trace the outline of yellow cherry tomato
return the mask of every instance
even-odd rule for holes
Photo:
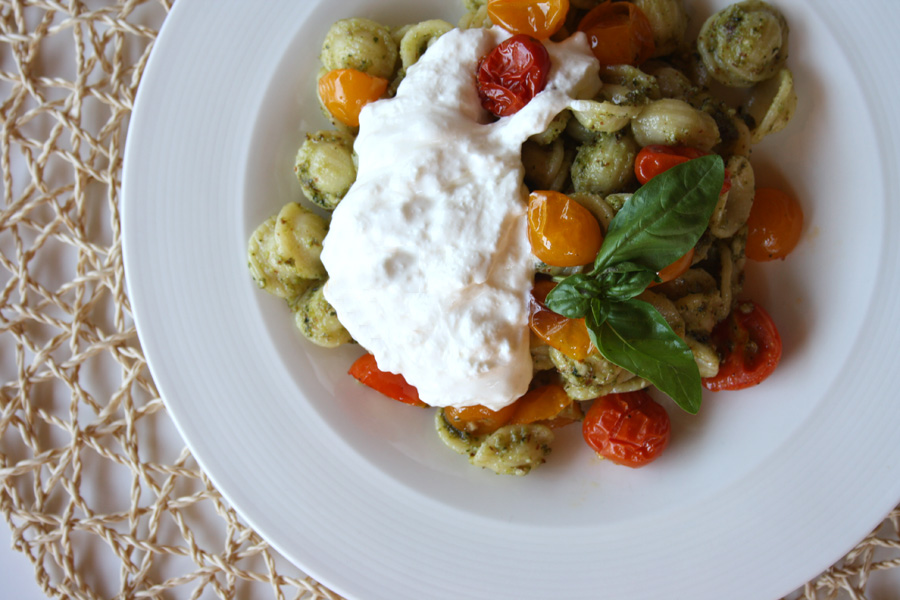
[[[584,265],[594,260],[603,241],[602,231],[598,222],[588,210],[562,193],[551,191],[535,191],[530,194],[528,208],[528,235],[533,254],[547,265],[565,267]]]
[[[487,12],[492,22],[499,25],[513,34],[525,34],[540,39],[547,39],[559,30],[563,24],[569,9],[569,0],[489,0],[487,4]]]
[[[318,94],[323,105],[336,119],[349,126],[358,126],[360,111],[366,105],[380,98],[386,90],[389,82],[385,78],[375,77],[354,69],[337,69],[328,72],[318,81]]]

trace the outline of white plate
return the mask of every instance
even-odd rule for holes
[[[461,12],[448,0],[222,2],[179,0],[165,25],[142,81],[128,137],[124,186],[125,261],[130,294],[143,346],[162,394],[190,448],[220,490],[255,529],[312,576],[351,598],[773,598],[787,593],[831,564],[869,531],[900,500],[900,404],[895,399],[900,373],[894,364],[900,331],[894,312],[898,283],[898,206],[887,197],[898,189],[898,112],[888,109],[900,91],[891,66],[899,48],[889,24],[900,22],[900,3],[869,2],[865,11],[841,0],[780,0],[792,27],[790,62],[800,94],[799,112],[788,130],[766,141],[752,156],[761,183],[782,185],[800,196],[808,219],[803,243],[785,263],[750,266],[748,293],[769,308],[784,334],[785,358],[777,373],[759,389],[708,397],[698,418],[673,410],[675,436],[665,457],[645,469],[632,470],[597,461],[573,429],[561,435],[547,465],[525,478],[503,477],[475,469],[441,445],[431,428],[432,411],[412,409],[368,392],[344,374],[357,349],[327,351],[310,346],[294,330],[285,304],[254,289],[246,269],[245,241],[258,223],[301,194],[291,171],[292,158],[306,131],[325,127],[313,97],[319,45],[329,24],[342,16],[367,16],[393,25],[438,16],[455,21]],[[691,2],[703,16],[717,3]]]

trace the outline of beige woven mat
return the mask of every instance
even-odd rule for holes
[[[135,332],[124,287],[120,225],[120,176],[127,123],[138,83],[158,29],[171,6],[170,0],[95,1],[81,0],[0,0],[0,157],[4,202],[0,219],[0,375],[0,507],[12,534],[14,547],[33,563],[37,583],[48,596],[62,598],[266,598],[304,598],[337,597],[293,568],[242,523],[200,471],[181,442],[170,444],[172,427],[150,377]],[[869,587],[871,573],[900,567],[900,510],[895,510],[882,525],[838,564],[793,594],[791,598],[887,597]]]

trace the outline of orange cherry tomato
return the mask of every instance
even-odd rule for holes
[[[594,8],[583,17],[578,26],[578,30],[586,33],[592,51],[602,66],[625,64],[636,66],[648,60],[655,51],[652,28],[646,16],[640,8],[630,2],[612,2],[607,0]]]
[[[492,22],[502,27],[513,34],[526,34],[539,39],[547,39],[559,30],[563,24],[569,9],[569,0],[489,0],[487,4],[487,13]]]
[[[549,384],[532,389],[514,403],[515,409],[514,413],[509,421],[509,424],[527,424],[551,420],[572,403],[572,399],[567,395],[563,386],[556,384]]]
[[[565,267],[584,265],[594,260],[603,242],[602,231],[598,222],[588,210],[562,193],[550,191],[537,191],[530,194],[528,208],[528,238],[531,244],[533,254],[547,265]]]
[[[380,98],[388,87],[388,80],[379,77],[375,77],[354,69],[336,69],[325,74],[318,82],[318,92],[321,102],[330,113],[341,122],[349,126],[358,126],[360,111],[366,105]]]
[[[545,87],[551,63],[548,51],[540,41],[527,35],[518,34],[502,42],[484,57],[479,64],[476,76],[478,93],[483,107],[497,117],[505,117],[516,113]]]
[[[686,146],[649,145],[642,148],[635,159],[635,174],[639,182],[643,185],[661,173],[681,163],[710,154],[709,152]],[[720,194],[728,192],[731,187],[730,174],[726,168],[724,182]]]
[[[489,435],[509,422],[516,410],[516,404],[514,403],[495,411],[482,405],[476,405],[464,407],[444,407],[444,416],[450,425],[459,430],[472,435]]]
[[[529,326],[538,338],[564,354],[576,360],[583,360],[596,350],[590,339],[584,319],[571,319],[558,314],[550,310],[545,303],[547,294],[557,285],[552,281],[542,280],[536,282],[530,296],[530,307]]]
[[[375,358],[372,354],[366,354],[355,361],[348,372],[354,378],[371,388],[391,398],[407,404],[423,407],[427,405],[419,399],[417,389],[408,383],[402,375],[380,370],[377,366]]]
[[[694,248],[691,248],[687,253],[669,265],[665,267],[657,273],[662,281],[650,283],[650,287],[676,279],[686,272],[690,267],[693,261],[694,253]]]
[[[803,210],[795,198],[779,190],[771,188],[759,188],[756,192],[748,220],[748,237],[745,251],[747,258],[757,261],[768,261],[776,259],[784,259],[798,244],[801,236],[803,224]]]
[[[670,419],[665,409],[651,398],[646,391],[640,390],[635,392],[608,395],[596,399],[587,412],[582,425],[583,436],[590,447],[603,457],[617,464],[633,467],[641,467],[651,462],[660,456],[669,443],[671,428]]]
[[[770,376],[779,363],[782,352],[782,341],[773,320],[767,312],[753,301],[743,301],[736,306],[728,317],[717,325],[712,333],[712,339],[720,356],[720,365],[717,376],[702,379],[704,387],[712,391],[738,390],[757,385]]]

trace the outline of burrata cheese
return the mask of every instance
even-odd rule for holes
[[[355,340],[375,356],[379,369],[401,374],[417,389],[422,400],[432,406],[466,406],[480,404],[496,410],[511,403],[527,391],[533,373],[529,344],[529,295],[535,273],[526,230],[527,190],[523,183],[521,144],[530,136],[544,131],[552,119],[575,99],[594,97],[600,86],[598,66],[582,33],[559,43],[545,42],[552,61],[547,87],[516,114],[494,121],[481,105],[474,79],[479,60],[510,35],[499,28],[454,30],[442,36],[407,73],[394,98],[377,101],[363,108],[354,148],[358,156],[358,178],[334,212],[321,257],[330,276],[323,292]]]

